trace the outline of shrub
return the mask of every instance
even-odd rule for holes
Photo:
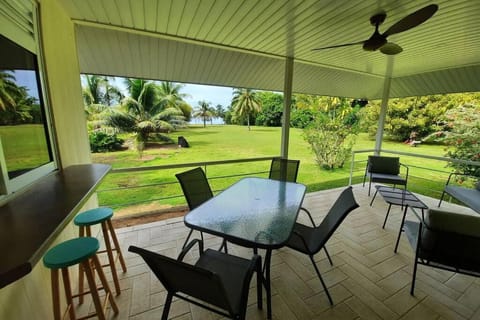
[[[119,138],[113,133],[106,133],[102,131],[94,131],[89,133],[89,139],[91,151],[92,153],[104,152],[120,150],[125,140]]]
[[[328,170],[333,170],[335,167],[342,168],[350,154],[356,138],[356,128],[351,126],[345,125],[342,118],[336,118],[321,117],[311,126],[304,130],[304,138],[310,145],[315,155],[317,164],[321,167]]]

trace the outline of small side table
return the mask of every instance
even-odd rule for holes
[[[404,209],[403,214],[395,247],[394,252],[397,252],[399,242],[405,221],[407,211],[409,207],[413,210],[416,208],[422,210],[422,218],[425,210],[429,207],[424,203],[417,197],[409,191],[402,189],[379,185],[375,186],[376,191],[370,204],[371,206],[373,202],[377,193],[380,193],[385,202],[389,204],[384,222],[382,228],[384,228],[390,212],[392,205],[396,205],[400,206]]]

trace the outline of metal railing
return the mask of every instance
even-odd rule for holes
[[[162,203],[168,206],[185,204],[183,193],[174,175],[179,169],[190,168],[199,166],[203,168],[212,187],[213,193],[218,193],[242,177],[251,176],[263,176],[267,178],[271,161],[274,156],[252,158],[212,161],[204,161],[156,166],[113,169],[107,177],[125,175],[124,183],[115,182],[115,186],[106,187],[102,185],[98,190],[100,205],[116,208],[123,208],[137,206],[152,203]],[[457,163],[480,166],[480,162],[459,160],[443,157],[424,155],[415,153],[386,150],[381,150],[382,155],[386,153],[401,156],[402,163],[408,165],[410,169],[409,176],[409,189],[414,192],[439,198],[445,182],[452,170],[447,168],[448,163]],[[346,175],[344,185],[349,184],[362,182],[366,166],[367,156],[359,160],[361,154],[375,154],[375,149],[353,151],[352,154],[349,179]],[[433,161],[439,161],[444,163],[445,170],[439,170],[421,164],[418,159],[427,159]],[[132,182],[139,174],[156,176],[152,183],[137,184]],[[101,200],[109,193],[116,195],[121,194],[121,198],[127,201],[120,203],[117,196],[111,204],[106,200]],[[265,170],[255,170],[247,164],[255,162],[265,162]],[[214,171],[224,172],[230,170],[216,170],[219,166],[234,165],[230,174],[219,174]],[[145,193],[157,195],[145,199],[141,197]],[[157,178],[158,170],[164,173],[162,178]],[[158,192],[152,192],[158,188]],[[146,188],[150,188],[149,193]]]
[[[450,173],[453,171],[451,167],[447,170],[441,170],[435,169],[429,166],[416,165],[412,159],[428,159],[432,161],[436,161],[443,162],[446,169],[450,163],[469,165],[480,167],[480,162],[476,161],[462,160],[445,157],[426,155],[408,152],[388,150],[383,149],[377,154],[389,154],[402,156],[401,162],[409,167],[409,188],[418,193],[438,198],[440,198],[445,183]],[[363,153],[376,154],[377,149],[366,149],[364,150],[357,150],[352,152],[352,156],[350,170],[349,184],[352,184],[356,173],[360,173],[362,178],[364,177],[367,159],[356,160],[356,156]],[[438,183],[439,180],[442,183],[436,188],[431,188],[432,183]]]
[[[257,171],[237,172],[226,175],[209,175],[209,168],[222,165],[243,164],[253,162],[268,162],[266,166],[269,168],[271,160],[276,156],[270,156],[268,157],[262,157],[242,159],[223,160],[215,161],[204,161],[176,164],[171,164],[155,166],[122,168],[113,169],[109,172],[109,176],[113,175],[128,174],[130,180],[137,174],[144,174],[149,172],[173,169],[180,169],[196,167],[201,167],[203,168],[210,183],[215,180],[225,180],[234,178],[238,180],[239,177],[268,175],[269,170]],[[172,173],[171,179],[158,182],[143,184],[132,184],[126,183],[116,187],[108,187],[104,188],[100,187],[97,191],[99,197],[110,192],[131,192],[135,190],[139,190],[149,188],[155,188],[160,189],[171,186],[177,186],[178,182]],[[152,202],[160,202],[177,198],[182,200],[185,195],[177,188],[180,191],[174,194],[163,195],[158,197],[141,200],[132,200],[122,203],[115,203],[101,202],[100,205],[114,208],[132,206]],[[224,188],[213,189],[214,194],[222,191]],[[126,199],[135,199],[135,197],[122,197]],[[219,183],[216,185],[229,185],[226,183]]]

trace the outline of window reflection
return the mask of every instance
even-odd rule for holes
[[[36,56],[8,39],[0,35],[0,136],[9,180],[52,161],[53,159],[50,148],[40,84]]]

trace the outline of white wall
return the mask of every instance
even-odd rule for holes
[[[40,4],[40,19],[43,42],[47,86],[49,91],[59,153],[62,167],[91,162],[83,105],[76,47],[74,36],[74,28],[72,23],[57,0],[38,0]],[[0,289],[0,319],[11,320],[51,319],[53,317],[50,284],[50,272],[40,261],[28,275],[4,288]],[[58,238],[55,243],[78,236],[78,229],[71,222]],[[89,208],[96,206],[96,197],[92,198],[84,207]],[[72,280],[76,279],[75,273],[72,273]]]

